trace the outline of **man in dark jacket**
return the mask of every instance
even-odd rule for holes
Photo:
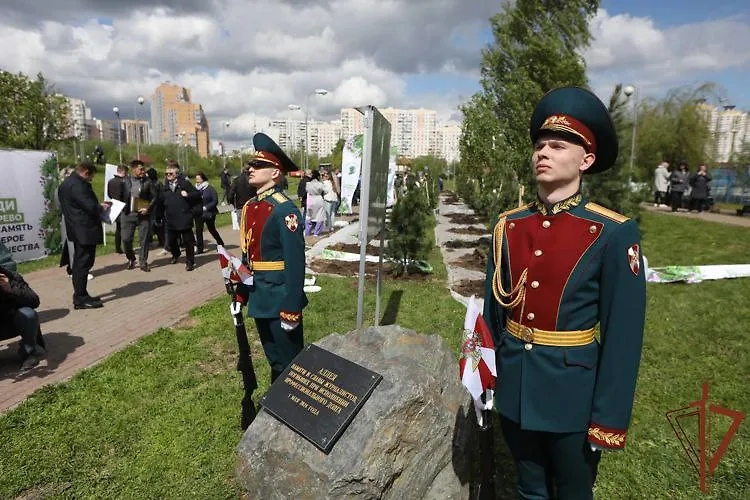
[[[74,253],[72,265],[72,279],[74,291],[73,299],[74,309],[84,309],[101,308],[103,304],[99,298],[90,296],[87,290],[87,280],[88,274],[94,263],[96,246],[103,242],[102,214],[112,204],[106,201],[100,204],[92,188],[91,183],[96,170],[93,164],[89,162],[80,163],[75,171],[65,179],[58,189],[58,197],[66,224],[66,231],[68,240],[74,243]]]
[[[302,216],[304,221],[306,219],[306,203],[307,195],[306,186],[307,182],[311,179],[312,172],[309,170],[305,170],[303,175],[301,178],[297,188],[297,195],[300,202]]]
[[[241,210],[245,203],[255,196],[257,192],[256,188],[250,185],[248,174],[249,170],[249,165],[246,163],[241,174],[235,178],[231,185],[228,196],[229,198],[229,202],[234,206],[237,211]]]
[[[180,175],[179,163],[172,161],[167,165],[165,183],[162,202],[164,209],[164,217],[169,239],[168,245],[172,255],[171,263],[176,264],[180,256],[180,246],[177,238],[182,238],[186,252],[186,270],[191,272],[194,268],[195,242],[193,230],[194,207],[202,204],[202,195],[184,176]]]
[[[3,330],[0,339],[12,338],[17,335],[21,335],[21,345],[19,351],[22,363],[21,371],[24,372],[37,365],[45,353],[43,346],[36,341],[41,340],[38,314],[35,310],[40,304],[39,297],[20,275],[4,267],[0,267],[0,320]]]
[[[125,178],[127,175],[128,167],[124,165],[118,165],[116,172],[114,177],[108,181],[107,188],[107,194],[110,199],[114,199],[125,202],[124,190],[125,188]],[[122,214],[118,216],[115,222],[116,227],[114,236],[115,244],[115,252],[119,254],[123,253],[121,241],[121,226]]]
[[[229,191],[231,187],[231,176],[227,167],[224,167],[220,177],[220,181],[221,187],[223,193],[221,203],[226,204],[229,199]]]
[[[157,189],[146,174],[143,161],[136,159],[131,162],[132,175],[125,178],[124,194],[126,206],[121,216],[123,232],[122,237],[128,264],[128,269],[134,269],[136,260],[133,246],[135,231],[137,226],[140,240],[139,262],[141,270],[146,272],[150,271],[148,264],[149,245],[151,237],[151,215],[155,210],[155,206],[158,200],[158,194]]]

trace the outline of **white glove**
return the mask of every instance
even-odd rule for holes
[[[292,323],[282,320],[280,321],[282,329],[286,331],[291,331],[295,329],[299,324],[299,322],[294,322]]]

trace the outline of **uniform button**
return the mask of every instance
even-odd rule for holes
[[[531,287],[535,289],[539,287],[539,282],[537,281],[532,281],[531,283]]]
[[[532,320],[534,320],[535,316],[536,315],[532,312],[531,312],[527,314],[527,319],[531,321]]]
[[[533,346],[531,343],[527,343],[524,345],[524,349],[528,351],[532,350]]]
[[[536,250],[535,249],[534,255],[538,257],[542,255],[543,254],[542,250],[538,250],[540,249]]]
[[[551,224],[550,221],[546,220],[542,223],[542,227],[545,228],[549,228]]]
[[[254,208],[257,209],[258,207],[258,205],[255,205]]]
[[[511,222],[508,227],[510,228],[508,229],[513,229],[515,227],[515,223]]]
[[[597,227],[595,225],[591,225],[589,229],[590,233],[594,234],[597,230]]]

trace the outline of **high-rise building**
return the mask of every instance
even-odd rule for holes
[[[67,137],[88,138],[86,122],[92,120],[92,115],[91,110],[87,105],[85,100],[66,96],[59,94],[55,95],[64,97],[67,103],[67,116],[68,126]]]
[[[719,108],[706,103],[700,103],[698,108],[705,113],[709,128],[713,136],[714,141],[712,155],[717,163],[727,163],[731,161],[733,156],[741,153],[746,144],[750,143],[750,120],[747,112],[737,110],[735,106],[725,106]]]
[[[152,132],[151,136],[154,143],[162,144],[173,143],[195,147],[200,157],[207,157],[209,153],[210,142],[208,121],[201,105],[191,101],[191,90],[169,82],[166,82],[158,86],[151,97],[151,110]]]
[[[310,122],[310,144],[309,153],[322,157],[330,155],[335,147],[342,135],[341,121],[335,120],[330,122]]]
[[[462,129],[460,124],[454,123],[447,123],[439,126],[437,132],[436,156],[443,158],[450,163],[460,161],[460,156],[459,143]]]
[[[399,156],[412,157],[423,156],[431,154],[438,154],[437,117],[436,111],[428,109],[408,109],[384,108],[378,110],[391,125],[391,146],[396,146]],[[340,113],[342,137],[347,137],[353,134],[363,133],[364,129],[363,115],[354,108],[343,108]]]
[[[149,122],[145,120],[135,120],[123,119],[121,122],[121,126],[123,130],[124,138],[123,143],[135,144],[137,141],[141,144],[151,144]]]

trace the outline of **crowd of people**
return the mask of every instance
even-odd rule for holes
[[[690,172],[687,162],[681,161],[677,167],[670,172],[670,163],[665,160],[658,165],[654,172],[654,207],[670,207],[674,213],[682,208],[699,213],[711,209],[711,188],[710,184],[712,179],[705,164],[699,165],[697,172]]]

